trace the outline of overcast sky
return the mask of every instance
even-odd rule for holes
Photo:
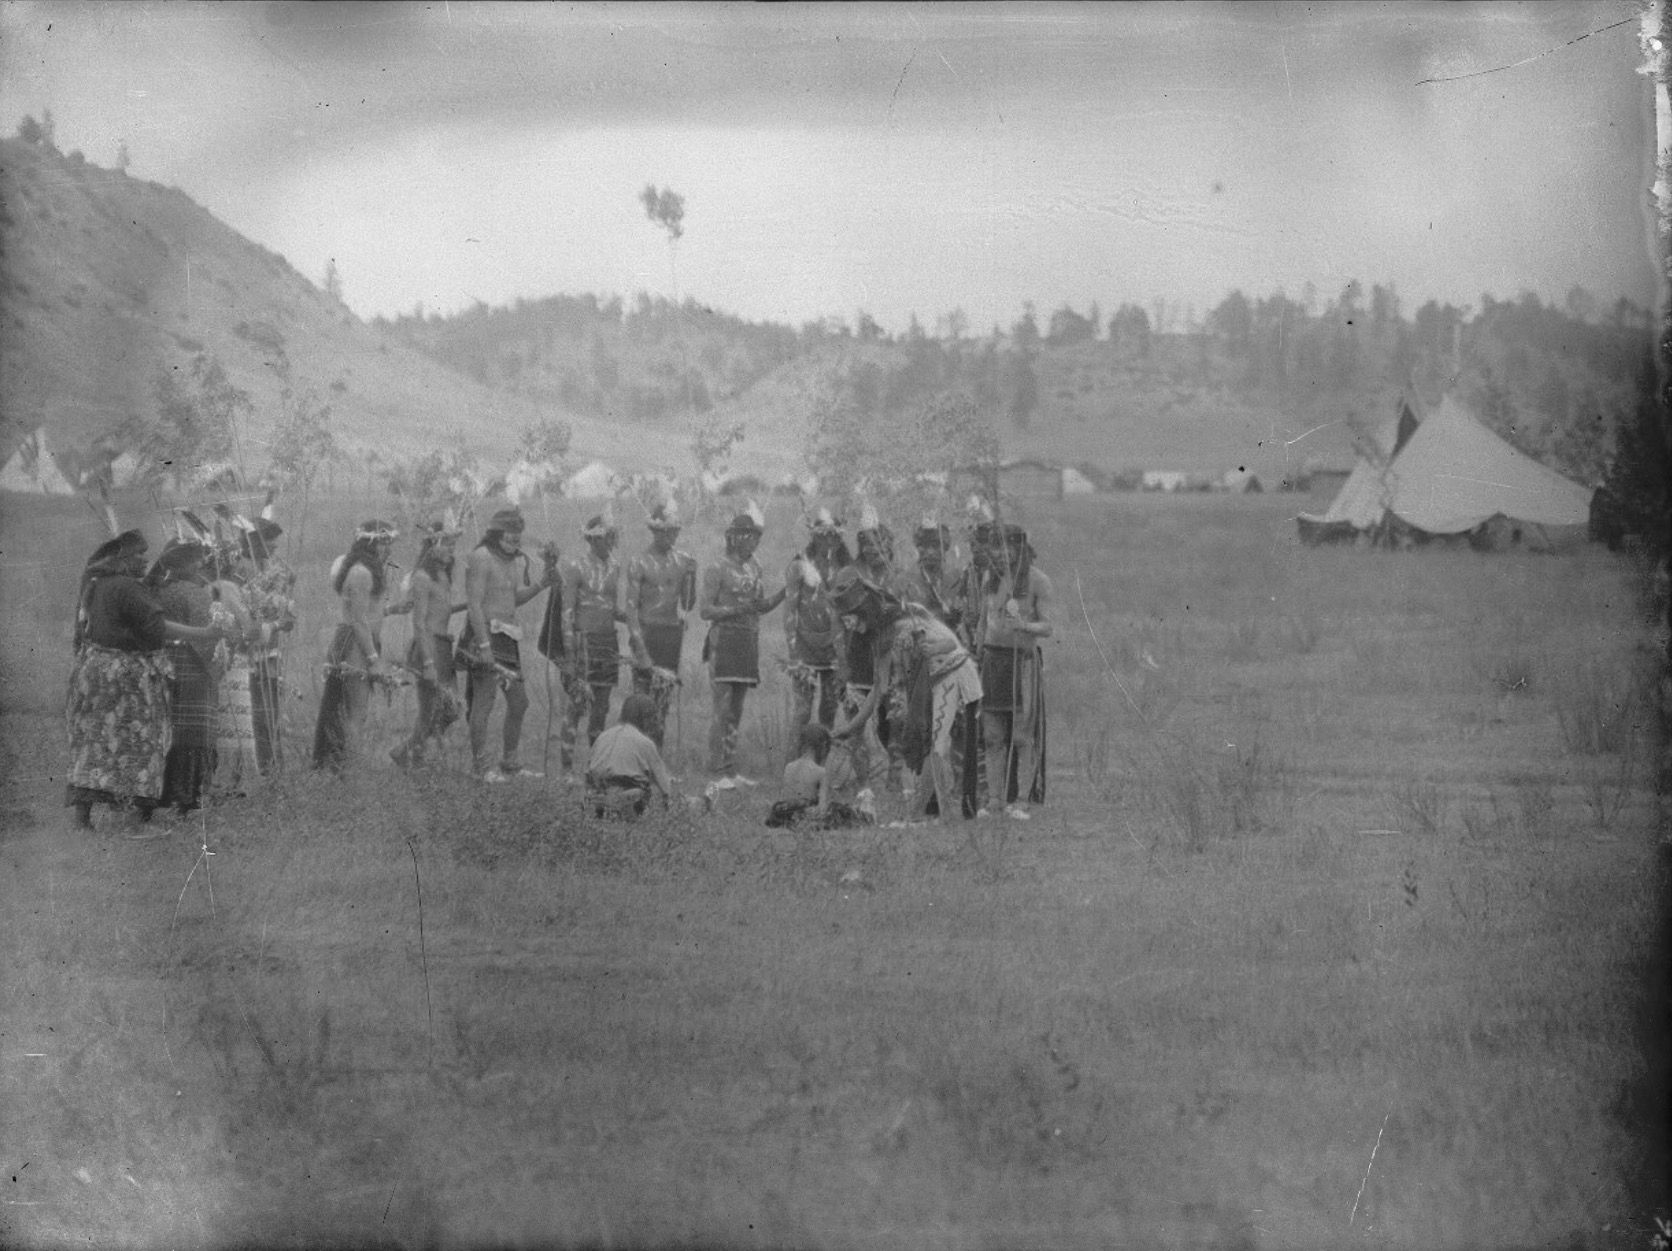
[[[1653,125],[1634,0],[1538,4],[794,6],[485,5],[438,4],[6,3],[0,9],[0,129],[50,108],[60,148],[108,166],[125,139],[135,175],[174,185],[318,282],[333,257],[356,312],[442,311],[564,292],[670,292],[670,248],[637,199],[648,182],[686,197],[677,289],[721,310],[793,323],[866,309],[891,331],[961,306],[978,333],[1022,310],[1167,299],[1206,310],[1230,291],[1337,294],[1349,278],[1396,284],[1407,312],[1429,296],[1467,305],[1529,289],[1559,301],[1577,283],[1604,299],[1656,300],[1648,207]]]

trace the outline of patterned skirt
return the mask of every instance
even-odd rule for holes
[[[66,711],[71,760],[67,779],[71,803],[93,799],[156,799],[162,794],[165,764],[171,741],[169,706],[170,662],[163,652],[137,653],[120,651],[87,644],[77,658],[71,674]]]
[[[216,770],[214,782],[217,791],[236,794],[258,774],[255,744],[255,725],[251,669],[247,656],[235,652],[221,680],[217,694],[218,729]]]

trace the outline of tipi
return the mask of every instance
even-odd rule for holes
[[[1297,519],[1302,539],[1314,543],[1353,538],[1363,533],[1380,538],[1397,524],[1419,536],[1475,533],[1495,517],[1530,526],[1584,526],[1588,519],[1591,491],[1521,453],[1475,419],[1458,399],[1448,396],[1431,412],[1421,416],[1413,399],[1402,399],[1397,419],[1368,442],[1346,483],[1323,515],[1301,514]]]
[[[75,488],[66,477],[49,451],[44,428],[38,427],[24,438],[0,471],[0,490],[55,495],[74,495]]]

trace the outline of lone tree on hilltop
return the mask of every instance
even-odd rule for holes
[[[678,241],[683,236],[684,197],[665,187],[659,190],[652,184],[646,184],[639,197],[649,220],[663,228],[667,232],[670,261],[670,275],[676,330],[679,342],[686,406],[688,413],[692,407],[690,372],[678,295],[676,258]]]

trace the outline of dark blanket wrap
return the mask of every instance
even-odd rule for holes
[[[712,677],[714,681],[729,682],[754,685],[759,683],[759,641],[758,626],[752,621],[747,626],[726,622],[716,622],[710,630],[709,639],[713,666]]]

